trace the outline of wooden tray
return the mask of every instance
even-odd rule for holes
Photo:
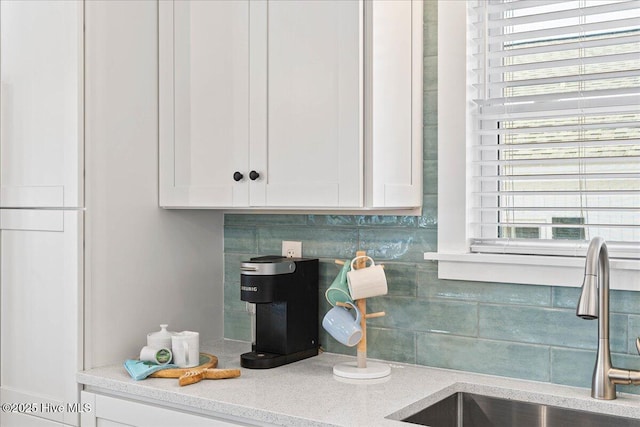
[[[163,369],[155,372],[148,376],[151,378],[178,378],[184,374],[189,371],[200,370],[207,368],[216,368],[218,363],[218,358],[212,354],[204,353],[200,353],[200,365],[194,367],[186,368],[173,368]]]

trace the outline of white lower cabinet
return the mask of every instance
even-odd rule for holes
[[[65,425],[57,422],[17,412],[0,412],[0,426],[7,427],[64,427]]]
[[[86,427],[117,427],[121,426],[152,427],[206,427],[243,426],[265,425],[248,422],[224,420],[170,408],[123,398],[109,396],[97,393],[82,391],[81,396],[81,402],[84,409],[81,418],[81,426]]]
[[[0,400],[3,404],[2,427],[29,425],[39,425],[45,420],[77,426],[79,418],[74,406],[79,399],[79,387],[75,380],[75,373],[82,368],[81,343],[82,296],[81,287],[83,271],[82,246],[83,213],[74,211],[30,210],[0,210]]]

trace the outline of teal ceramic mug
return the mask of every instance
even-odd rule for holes
[[[325,293],[325,296],[328,302],[333,306],[335,306],[337,302],[349,303],[353,303],[353,299],[351,297],[348,286],[347,275],[351,267],[349,261],[347,260],[338,274],[330,286]]]

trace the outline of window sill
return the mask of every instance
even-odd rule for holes
[[[424,254],[424,259],[438,261],[438,278],[443,279],[509,283],[574,287],[580,287],[583,281],[585,260],[581,257],[569,257],[522,255],[461,253],[438,253],[428,252]],[[610,259],[610,288],[616,290],[640,291],[640,260]]]

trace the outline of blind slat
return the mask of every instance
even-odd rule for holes
[[[529,113],[539,111],[549,112],[550,111],[555,111],[559,113],[570,112],[575,112],[575,110],[583,110],[606,107],[608,112],[617,107],[622,107],[626,106],[636,108],[640,103],[640,99],[638,95],[640,88],[634,88],[631,94],[614,97],[610,96],[581,98],[581,97],[553,99],[548,102],[526,102],[487,106],[482,106],[482,115],[498,114],[502,116],[507,116],[513,114]]]
[[[491,38],[493,42],[508,42],[511,44],[515,44],[538,39],[560,38],[567,37],[575,38],[578,35],[606,30],[612,30],[617,31],[627,28],[637,28],[639,18],[635,17],[631,17],[601,22],[590,23],[547,28],[542,30],[536,30],[524,31],[515,33],[498,35]]]
[[[563,19],[576,18],[576,12],[572,9],[565,9],[548,12],[528,14],[524,14],[520,16],[511,16],[500,19],[495,19],[490,22],[489,28],[499,28],[517,25],[540,23]],[[612,2],[594,6],[581,7],[579,17],[587,17],[614,12],[618,12],[628,10],[637,10],[637,0],[629,0],[631,1]]]
[[[546,174],[524,175],[478,175],[473,177],[481,181],[500,183],[518,181],[536,181],[538,182],[562,180],[582,180],[586,181],[595,180],[604,180],[636,179],[640,180],[640,173],[598,173],[572,174],[568,173],[562,174]]]
[[[579,207],[575,206],[563,207],[551,207],[529,206],[524,206],[522,207],[500,207],[491,209],[487,207],[483,208],[472,208],[477,211],[487,211],[491,212],[495,211],[502,212],[573,212],[578,211],[583,212],[587,211],[600,212],[638,212],[639,208],[637,207],[624,207],[620,206],[610,207]],[[585,226],[582,223],[581,226]]]
[[[640,168],[640,156],[636,155],[634,156],[614,156],[592,157],[551,157],[537,158],[533,157],[526,159],[492,160],[474,160],[472,163],[476,165],[532,165],[555,164],[567,165],[578,164],[590,165],[591,164],[609,164],[613,165],[626,163],[635,164]]]
[[[640,43],[640,33],[637,32],[619,36],[614,39],[609,38],[593,39],[576,38],[578,40],[570,39],[560,43],[536,45],[524,45],[520,47],[514,47],[507,50],[500,49],[486,53],[478,54],[474,54],[473,58],[478,58],[486,56],[487,59],[494,60],[517,57],[525,55],[553,53],[583,49],[590,49],[598,47],[613,47],[627,45],[634,43]]]
[[[545,77],[541,77],[526,79],[515,79],[507,81],[487,84],[482,83],[474,85],[478,89],[490,88],[492,90],[521,88],[520,87],[524,86],[547,85],[557,83],[567,83],[567,76]],[[640,73],[640,68],[636,67],[621,71],[609,71],[580,75],[574,76],[570,81],[583,83],[590,82],[595,82],[603,80],[619,79],[629,77],[637,77]]]
[[[637,128],[640,129],[640,121],[620,121],[622,122],[604,123],[596,123],[574,124],[531,127],[502,128],[485,130],[483,129],[478,131],[478,135],[509,135],[516,134],[521,135],[533,133],[542,133],[568,131],[579,129],[582,131],[589,130],[600,130],[605,131],[611,129],[628,128],[633,129]]]

